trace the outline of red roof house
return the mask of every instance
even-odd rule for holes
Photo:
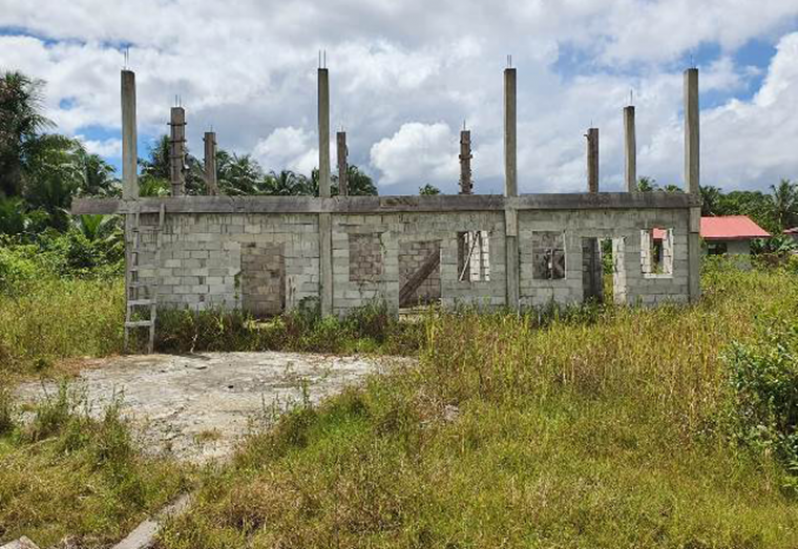
[[[757,238],[769,238],[771,235],[759,226],[747,216],[740,215],[737,216],[702,217],[700,225],[700,235],[705,240],[725,241],[732,240],[749,240]]]
[[[707,243],[707,251],[711,254],[721,254],[725,253],[738,254],[750,254],[750,240],[758,238],[768,238],[772,236],[747,216],[734,216],[702,217],[700,224],[700,235]],[[662,241],[666,236],[666,230],[661,228],[653,228],[652,235],[654,241]],[[796,237],[798,237],[798,228],[796,228]]]
[[[737,254],[746,255],[750,254],[750,241],[757,238],[768,238],[772,236],[747,216],[733,216],[701,217],[700,234],[707,244],[707,253],[712,254]]]

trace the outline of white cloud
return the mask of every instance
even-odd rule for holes
[[[77,135],[76,138],[81,141],[84,146],[89,153],[99,155],[108,158],[121,158],[122,144],[121,139],[112,138],[104,140],[90,140],[81,135]]]
[[[380,180],[384,184],[391,184],[401,181],[416,181],[419,187],[429,182],[434,183],[456,180],[458,172],[457,146],[458,138],[445,123],[426,124],[416,122],[403,124],[393,136],[381,140],[373,145],[370,152],[372,164],[384,174]]]
[[[289,126],[275,129],[267,138],[259,141],[255,146],[253,155],[262,165],[276,171],[287,169],[307,174],[318,165],[318,147],[313,146],[315,135],[303,129]]]
[[[639,172],[666,183],[682,181],[681,73],[673,63],[701,46],[718,47],[717,59],[701,70],[702,93],[712,92],[713,104],[702,112],[704,182],[762,188],[778,177],[796,174],[794,117],[797,75],[794,34],[778,38],[796,27],[798,6],[794,0],[705,0],[698,9],[690,0],[606,0],[510,2],[387,0],[354,3],[349,0],[291,1],[232,0],[228,2],[144,0],[110,6],[97,0],[19,2],[0,0],[0,28],[21,28],[33,36],[0,36],[0,70],[16,69],[47,80],[46,111],[63,132],[93,137],[92,129],[99,128],[104,139],[92,145],[98,150],[115,151],[107,135],[120,130],[119,77],[122,45],[131,44],[131,65],[137,71],[139,132],[145,139],[163,133],[176,94],[187,108],[189,148],[202,151],[202,132],[213,124],[221,147],[240,153],[253,153],[267,170],[287,168],[307,173],[317,164],[315,69],[318,49],[327,49],[331,76],[332,126],[347,128],[351,161],[378,175],[384,191],[413,193],[428,180],[454,192],[457,179],[457,129],[467,119],[475,149],[473,167],[477,192],[499,192],[502,187],[502,67],[509,52],[519,70],[519,182],[522,192],[578,190],[585,188],[584,131],[591,123],[601,129],[601,187],[620,188],[622,169],[621,111],[633,87],[638,111]],[[745,97],[758,69],[735,64],[735,49],[754,38],[779,44],[779,51],[767,71],[762,88],[751,100],[733,100],[734,95]],[[578,76],[556,64],[562,53],[576,52]]]

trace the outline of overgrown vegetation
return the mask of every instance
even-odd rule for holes
[[[187,487],[188,480],[184,471],[168,459],[141,456],[134,442],[128,426],[120,414],[119,401],[100,412],[98,420],[90,414],[91,406],[78,391],[63,385],[29,412],[33,417],[29,422],[22,422],[5,389],[0,390],[0,540],[10,540],[25,534],[44,548],[63,542],[72,547],[104,546],[123,537],[150,513],[159,509]]]
[[[123,281],[117,278],[107,280],[99,279],[45,279],[24,284],[24,291],[0,294],[0,375],[7,381],[11,375],[47,373],[59,360],[74,357],[103,356],[120,352],[122,345],[124,314],[124,300]]]
[[[786,454],[740,436],[762,423],[771,432],[760,440],[781,440],[794,431],[794,331],[763,337],[762,327],[777,322],[794,330],[798,305],[798,278],[784,270],[746,273],[714,269],[705,274],[705,300],[695,308],[666,307],[650,310],[609,308],[597,314],[552,319],[544,328],[536,327],[536,318],[509,315],[432,314],[425,321],[420,364],[371,381],[363,390],[348,392],[316,409],[305,405],[279,421],[274,429],[252,438],[230,468],[206,474],[193,510],[171,524],[162,536],[162,548],[228,547],[794,547],[798,542],[798,497]]]
[[[761,336],[749,344],[735,343],[725,357],[731,368],[731,381],[734,397],[729,411],[734,419],[735,433],[740,442],[761,451],[772,452],[798,476],[798,322],[793,321],[776,320],[763,326]]]
[[[341,319],[334,317],[321,318],[317,311],[298,310],[265,322],[257,322],[244,313],[213,310],[196,313],[189,311],[168,311],[160,315],[156,347],[165,352],[236,351],[258,351],[273,350],[344,354],[359,353],[372,353],[402,355],[417,353],[424,335],[423,323],[401,321],[389,313],[384,305],[373,305],[358,309],[348,316]]]

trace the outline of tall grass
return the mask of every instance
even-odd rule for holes
[[[537,316],[454,314],[432,314],[424,321],[425,337],[419,365],[370,381],[363,390],[349,392],[316,409],[305,407],[282,419],[274,430],[251,438],[229,469],[207,475],[193,511],[172,523],[162,536],[163,548],[224,547],[766,547],[789,548],[798,545],[798,496],[786,468],[770,451],[740,444],[735,434],[733,369],[721,358],[734,342],[757,342],[762,325],[777,320],[794,323],[798,309],[798,278],[781,271],[743,273],[713,269],[704,276],[706,297],[698,306],[643,309],[608,308],[590,315],[553,318],[540,327]]]
[[[11,292],[0,293],[0,375],[27,373],[46,370],[57,360],[70,357],[93,356],[103,356],[121,351],[123,334],[124,310],[124,283],[120,278],[102,279],[60,279],[52,277],[44,277],[37,281],[28,282]]]
[[[119,402],[104,409],[98,420],[89,415],[89,404],[80,392],[61,384],[57,393],[37,404],[28,423],[21,422],[16,412],[11,414],[4,430],[0,430],[0,544],[25,535],[41,546],[104,547],[124,536],[149,514],[159,509],[188,487],[187,472],[170,460],[157,457],[146,457],[140,453],[128,425],[120,414]]]

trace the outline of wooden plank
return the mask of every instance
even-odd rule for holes
[[[423,283],[434,271],[440,263],[440,250],[437,249],[429,255],[420,266],[417,271],[410,276],[400,290],[399,299],[399,305],[402,307],[409,305],[410,299],[414,293],[418,290]]]

